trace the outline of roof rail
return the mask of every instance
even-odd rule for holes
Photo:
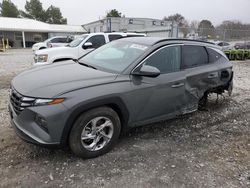
[[[187,39],[173,38],[167,38],[169,39],[165,38],[167,39],[163,39],[156,42],[155,44],[157,44],[161,42],[170,41],[183,41],[196,42],[200,42],[209,44],[216,45],[214,43],[206,41],[201,40]]]

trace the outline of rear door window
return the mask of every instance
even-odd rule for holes
[[[67,38],[59,38],[59,43],[67,43]]]
[[[191,68],[195,67],[200,66],[207,64],[208,64],[208,55],[206,50],[205,47],[201,46],[189,45],[185,45],[181,48],[183,48],[182,53],[182,57],[183,59],[181,68],[183,69]]]
[[[126,38],[127,37],[146,37],[143,35],[139,35],[131,34],[127,34]]]
[[[67,43],[67,38],[60,37],[62,38],[55,38],[51,40],[51,43]]]
[[[114,40],[120,39],[123,37],[121,35],[115,34],[110,34],[108,37],[110,42]]]
[[[181,56],[181,47],[179,46],[167,46],[155,52],[155,53],[145,60],[145,65],[149,65],[155,67],[160,70],[161,73],[166,73],[175,72],[180,70]]]
[[[52,43],[59,43],[59,38],[55,38],[50,41]]]

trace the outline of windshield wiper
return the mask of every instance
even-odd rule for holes
[[[91,65],[81,62],[78,61],[78,59],[72,59],[74,62],[79,63],[79,64],[93,69],[97,70],[97,68]]]

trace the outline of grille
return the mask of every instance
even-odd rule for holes
[[[35,100],[36,99],[32,98],[26,97],[17,92],[16,90],[12,89],[11,88],[10,96],[10,100],[14,110],[17,115],[18,115],[27,107],[28,107],[32,106]]]

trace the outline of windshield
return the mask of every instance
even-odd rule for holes
[[[116,72],[120,73],[123,71],[145,52],[148,47],[148,46],[125,41],[121,41],[117,40],[107,44],[101,47],[81,58],[79,61],[81,64],[81,62],[92,66],[105,71],[105,70],[109,72]]]
[[[69,44],[68,46],[73,47],[75,47],[79,45],[82,41],[88,37],[88,35],[84,35],[82,36],[77,38],[70,43]]]

